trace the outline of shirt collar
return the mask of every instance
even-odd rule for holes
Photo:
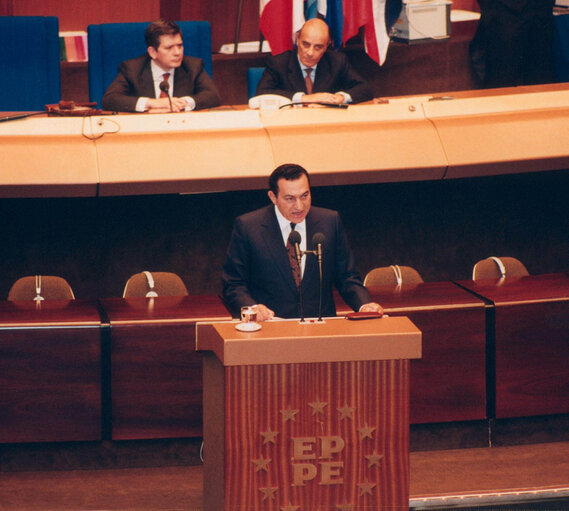
[[[276,205],[274,207],[277,219],[285,244],[292,229],[290,225],[291,222],[284,217]],[[301,222],[296,225],[295,229],[301,236],[301,245],[305,244],[306,234],[306,218]]]
[[[164,73],[170,73],[169,80],[169,81],[172,80],[174,74],[175,68],[172,68],[168,70],[164,70],[153,61],[155,60],[151,60],[150,67],[151,65],[151,70],[154,82],[162,82]]]
[[[310,67],[309,66],[305,66],[300,60],[297,53],[297,59],[304,76],[306,74],[306,70]],[[313,80],[316,73],[316,69],[318,64],[313,65],[315,66],[310,66],[313,71],[311,77]]]

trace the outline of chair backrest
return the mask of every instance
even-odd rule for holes
[[[97,102],[99,107],[105,91],[117,75],[118,69],[121,62],[145,54],[147,50],[144,34],[149,22],[134,22],[130,23],[111,23],[87,26],[88,40],[88,72],[90,101]],[[210,23],[206,21],[181,21],[177,22],[181,30],[184,44],[184,54],[201,58],[204,62],[204,66],[209,75],[212,76],[211,32]]]
[[[390,265],[392,266],[374,268],[365,276],[364,283],[365,286],[387,285],[400,286],[403,284],[415,284],[424,282],[421,276],[414,268],[408,266]]]
[[[498,279],[508,277],[519,277],[529,275],[528,271],[522,262],[515,258],[511,257],[498,257],[492,256],[480,261],[479,261],[474,265],[473,270],[472,279],[476,281],[482,279]]]
[[[265,67],[251,67],[247,69],[247,83],[248,99],[255,96],[257,87],[260,80],[265,69]]]
[[[145,271],[132,275],[127,281],[123,293],[123,298],[134,297],[145,297],[149,298],[161,296],[184,296],[188,295],[187,289],[181,278],[174,273],[166,272],[154,272]]]
[[[59,52],[59,32],[58,17],[26,16],[0,16],[0,67],[1,71],[0,88],[0,111],[29,111],[44,110],[46,104],[58,103],[61,98],[60,63]]]
[[[8,301],[25,301],[32,300],[36,301],[51,300],[73,300],[75,297],[71,287],[64,278],[57,276],[48,276],[36,275],[23,277],[17,280],[12,286],[8,294]]]

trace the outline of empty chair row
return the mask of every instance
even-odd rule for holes
[[[16,301],[71,300],[75,298],[72,288],[64,278],[57,276],[34,275],[20,278],[13,284],[8,294],[8,301]],[[132,275],[126,282],[123,292],[123,298],[135,297],[184,296],[189,294],[186,286],[181,278],[177,274],[170,272],[154,272],[145,271]],[[530,275],[523,263],[512,257],[497,257],[493,256],[477,262],[474,266],[472,277],[474,281],[482,279],[497,279]],[[408,266],[390,265],[390,266],[374,268],[367,273],[364,280],[364,285],[369,286],[415,284],[422,283],[424,280],[418,271]]]
[[[507,277],[519,277],[529,275],[528,271],[523,263],[517,259],[512,257],[498,257],[492,256],[479,261],[473,266],[472,280],[476,281],[483,279],[501,279]],[[408,266],[391,265],[389,266],[375,268],[368,272],[364,280],[364,285],[369,286],[389,285],[396,286],[400,286],[403,284],[415,284],[422,283],[423,279],[419,272],[413,268]]]
[[[34,275],[20,278],[13,284],[8,294],[8,301],[23,301],[32,300],[36,301],[51,300],[71,300],[75,298],[72,288],[64,278],[57,276]],[[154,272],[145,271],[132,275],[127,281],[123,293],[123,297],[137,297],[180,296],[188,295],[187,289],[182,279],[174,273],[168,272]]]

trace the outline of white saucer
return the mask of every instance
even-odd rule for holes
[[[261,325],[258,323],[237,323],[235,327],[238,330],[244,332],[252,332],[257,331],[261,329]]]

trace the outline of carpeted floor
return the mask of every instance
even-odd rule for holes
[[[569,510],[569,441],[508,447],[416,452],[411,454],[411,509],[480,509],[485,506],[489,509],[524,509]],[[171,466],[144,468],[27,472],[0,472],[0,511],[114,511],[118,510],[163,511],[202,511],[202,466]]]

